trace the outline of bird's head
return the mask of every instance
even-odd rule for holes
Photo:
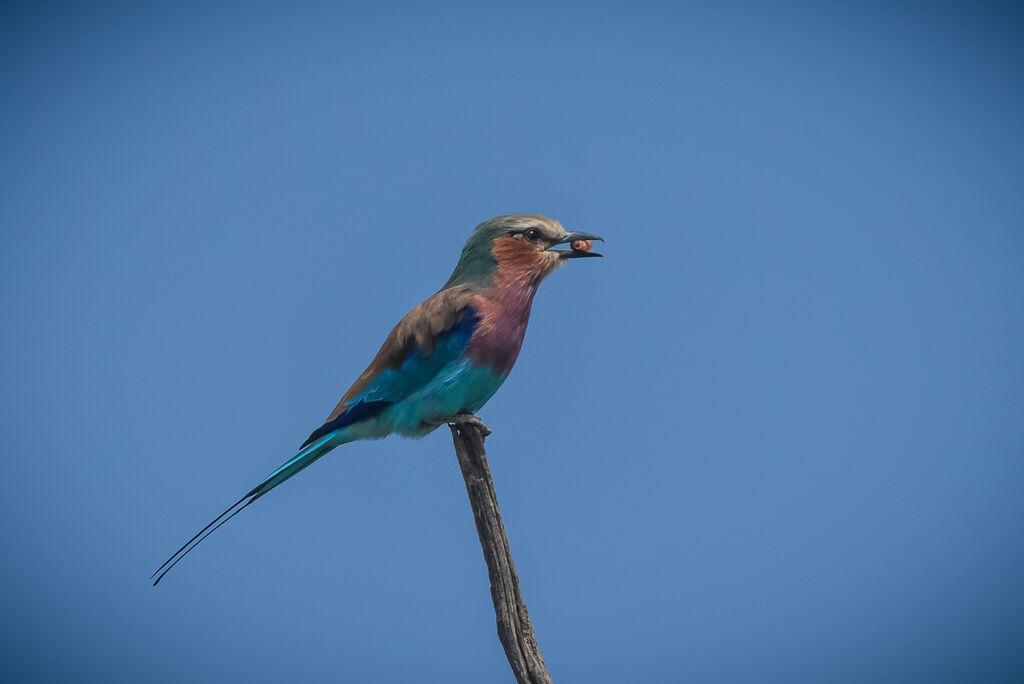
[[[587,233],[567,231],[559,222],[537,214],[515,214],[495,217],[479,225],[465,244],[458,265],[445,287],[461,284],[493,284],[496,273],[503,273],[535,284],[572,258],[599,257],[603,255],[589,251],[589,242],[604,239]],[[569,249],[554,249],[561,245],[570,245]]]

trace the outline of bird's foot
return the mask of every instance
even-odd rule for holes
[[[483,437],[490,435],[491,431],[484,421],[472,414],[468,413],[462,413],[449,417],[445,422],[456,425],[465,424],[470,424],[476,426],[480,431]]]

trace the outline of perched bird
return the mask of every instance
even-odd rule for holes
[[[420,438],[447,422],[475,421],[474,415],[500,387],[514,365],[522,345],[534,296],[542,279],[572,258],[602,256],[589,250],[597,236],[565,230],[560,223],[539,215],[502,215],[480,224],[468,239],[452,275],[442,289],[408,313],[391,332],[366,370],[359,376],[321,426],[312,432],[297,453],[188,541],[151,576],[154,586],[193,548],[240,511],[341,444],[363,439],[379,439],[391,434]],[[554,250],[555,245],[570,244],[569,250]]]

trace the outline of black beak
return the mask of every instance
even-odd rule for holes
[[[570,244],[580,241],[604,241],[602,237],[582,232],[569,232],[555,244]],[[598,253],[579,249],[573,249],[569,250],[552,250],[558,253],[561,258],[600,257],[604,255]]]

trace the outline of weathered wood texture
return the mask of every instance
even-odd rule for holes
[[[485,433],[477,423],[462,422],[450,424],[457,457],[464,477],[490,579],[491,591],[496,617],[498,634],[512,669],[519,684],[551,684],[551,679],[543,660],[520,590],[518,578],[500,513],[484,445]]]

